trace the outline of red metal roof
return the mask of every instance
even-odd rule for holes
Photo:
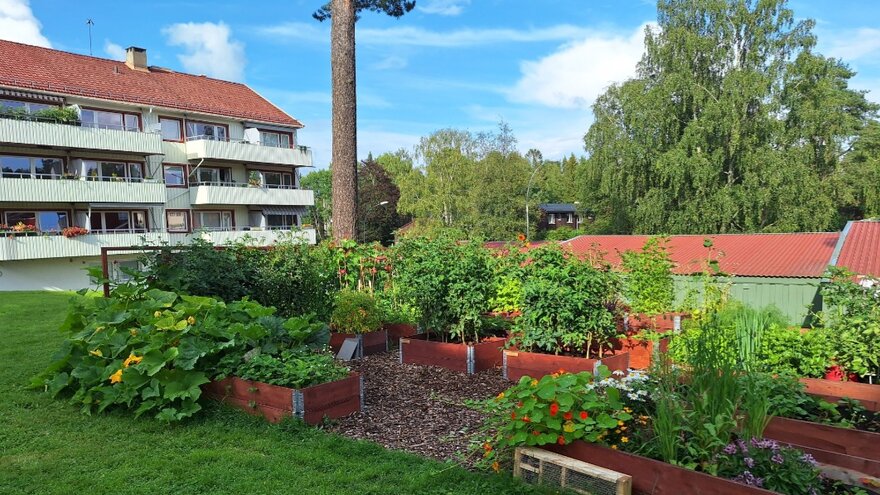
[[[849,227],[849,231],[845,239],[837,262],[837,266],[847,267],[851,271],[861,275],[867,275],[880,278],[880,221],[873,221],[864,221],[852,222]]]
[[[830,261],[840,233],[785,233],[781,234],[746,234],[684,235],[670,236],[668,245],[671,258],[676,265],[674,274],[692,274],[701,272],[710,250],[703,246],[705,238],[712,239],[721,270],[730,275],[766,277],[821,277]],[[616,268],[621,262],[620,253],[630,250],[639,251],[650,236],[640,235],[586,235],[561,243],[577,253],[585,254],[596,248],[605,253],[604,258]]]
[[[72,95],[175,109],[299,127],[303,125],[243,84],[177,72],[151,66],[149,71],[132,70],[122,62],[104,59],[0,40],[0,85],[31,90]]]

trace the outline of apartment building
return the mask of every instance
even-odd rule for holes
[[[300,189],[300,168],[312,166],[311,150],[299,144],[296,135],[302,124],[245,85],[148,66],[146,49],[130,47],[125,62],[91,57],[0,40],[0,290],[51,289],[78,289],[90,285],[84,267],[100,263],[101,246],[125,247],[139,245],[186,244],[198,236],[219,245],[246,237],[256,245],[270,245],[279,239],[291,237],[315,243],[315,232],[301,223],[307,207],[313,204],[313,191]],[[120,266],[135,266],[135,254],[124,252],[111,256],[111,272],[118,275]]]

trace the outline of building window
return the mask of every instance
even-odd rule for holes
[[[266,214],[267,228],[272,229],[287,230],[298,226],[298,216],[294,214]]]
[[[573,224],[573,214],[570,213],[568,214],[567,223],[571,224],[572,222]]]
[[[548,224],[550,224],[552,225],[556,223],[556,218],[555,214],[551,213],[549,216]]]
[[[55,179],[61,178],[64,172],[64,161],[60,158],[35,157],[19,156],[10,156],[0,155],[0,169],[3,177],[20,178]]]
[[[185,170],[187,168],[183,165],[164,165],[164,181],[167,186],[180,187],[187,187]]]
[[[140,262],[136,260],[128,260],[126,261],[114,261],[112,267],[111,278],[118,283],[123,283],[131,281],[133,278],[133,273],[141,272],[142,268]]]
[[[143,167],[144,163],[128,162],[109,162],[89,160],[83,160],[85,176],[91,180],[129,182],[142,182],[144,177]]]
[[[16,100],[0,98],[0,113],[6,114],[15,113],[20,113],[33,114],[37,112],[59,108],[58,105]]]
[[[140,115],[132,113],[89,109],[82,109],[80,118],[83,127],[87,127],[131,131],[140,131]]]
[[[179,210],[175,211],[170,211],[166,210],[166,216],[167,230],[170,232],[189,232],[189,225],[188,212]]]
[[[182,141],[182,121],[178,119],[166,118],[160,117],[159,119],[162,139],[168,141]]]
[[[292,178],[292,174],[279,172],[262,172],[263,178],[263,186],[271,188],[286,188],[288,189],[293,187]]]
[[[68,212],[64,211],[10,211],[5,213],[5,222],[8,226],[12,227],[20,223],[32,227],[41,232],[59,232],[64,228],[71,226]]]
[[[225,126],[221,125],[190,121],[186,121],[186,133],[187,139],[202,139],[222,141],[227,141],[227,131]]]
[[[146,212],[141,210],[135,210],[131,211],[91,211],[90,226],[92,232],[97,233],[141,233],[147,231],[146,216]]]
[[[191,172],[190,180],[195,184],[214,185],[232,185],[231,174],[230,169],[209,167],[198,167]]]
[[[266,131],[260,131],[260,143],[264,146],[290,148],[291,146],[291,134],[278,132]]]
[[[232,213],[228,211],[199,211],[193,213],[199,229],[215,231],[220,230],[228,230],[232,229]]]

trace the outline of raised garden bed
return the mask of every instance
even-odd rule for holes
[[[385,352],[389,350],[387,330],[382,330],[362,334],[330,333],[330,346],[334,354],[338,353],[345,340],[349,338],[353,338],[358,340],[359,344],[356,357],[361,358],[367,355],[371,355]]]
[[[598,366],[605,365],[612,371],[625,371],[629,368],[630,360],[629,354],[624,352],[598,359],[592,359],[580,357],[535,353],[508,349],[503,352],[503,375],[511,381],[517,381],[525,375],[537,379],[556,372],[561,369],[571,373],[586,372],[594,373]]]
[[[791,445],[813,455],[818,462],[856,471],[874,477],[880,477],[880,433],[876,433],[837,427],[810,422],[778,417],[773,417],[764,432],[764,437]]]
[[[398,343],[400,338],[406,338],[418,334],[418,329],[417,325],[408,323],[386,323],[382,326],[385,332],[386,330],[389,340],[394,343]]]
[[[802,378],[800,381],[806,385],[806,392],[824,399],[830,402],[835,403],[841,399],[846,397],[860,401],[865,408],[872,411],[880,411],[880,385],[876,385],[856,382],[844,382],[810,378]]]
[[[775,492],[741,484],[729,480],[682,468],[666,463],[619,451],[595,444],[577,441],[567,445],[544,445],[543,449],[632,476],[632,489],[634,494],[657,495],[769,495]]]
[[[679,330],[682,320],[690,318],[690,313],[684,312],[670,312],[652,315],[642,313],[630,314],[627,318],[627,329],[631,332],[637,332],[643,330],[668,331],[673,330]]]
[[[503,337],[491,337],[474,344],[448,343],[428,339],[438,337],[428,334],[421,334],[406,338],[400,338],[400,362],[410,364],[432,365],[470,374],[482,371],[502,367],[502,351],[508,339]]]
[[[362,410],[363,398],[363,381],[361,375],[352,372],[347,378],[300,389],[289,388],[231,377],[203,385],[204,396],[232,405],[251,414],[264,416],[270,422],[277,422],[286,417],[294,416],[302,419],[309,424],[318,424],[325,418],[338,419]]]
[[[669,338],[663,338],[658,341],[653,341],[631,338],[618,339],[615,349],[620,352],[629,353],[629,368],[636,369],[646,369],[650,368],[654,356],[657,352],[666,353],[668,350]]]

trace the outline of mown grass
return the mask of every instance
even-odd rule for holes
[[[511,478],[469,472],[453,464],[446,464],[399,452],[388,451],[375,444],[351,440],[292,422],[274,425],[225,407],[209,406],[197,418],[171,427],[149,418],[135,419],[121,412],[91,416],[82,415],[76,406],[27,388],[28,380],[48,363],[63,339],[57,328],[65,315],[68,293],[22,292],[0,294],[0,452],[0,494],[88,494],[272,494],[518,494],[535,493],[535,489],[521,484]],[[418,417],[413,417],[413,428],[418,428]]]

